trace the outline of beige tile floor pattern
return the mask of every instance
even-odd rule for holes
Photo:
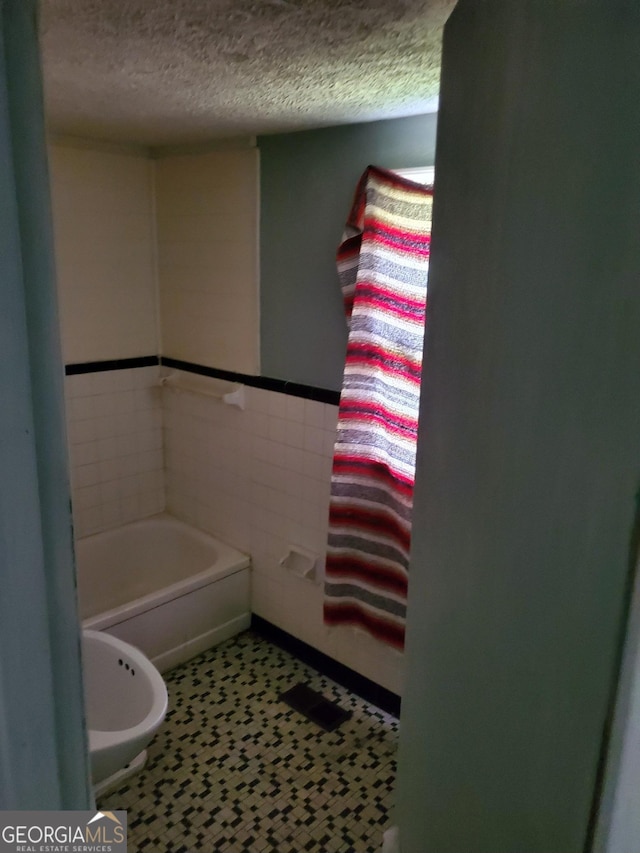
[[[398,721],[252,632],[248,631],[165,674],[169,695],[169,710],[164,724],[149,749],[149,760],[143,772],[109,795],[99,804],[102,809],[128,809],[129,853],[305,853],[380,853],[383,832],[392,822]],[[335,732],[327,733],[279,700],[278,695],[300,680],[353,714]]]

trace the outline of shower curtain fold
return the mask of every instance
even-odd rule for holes
[[[430,241],[432,190],[371,165],[360,179],[337,258],[349,334],[333,462],[325,588],[324,617],[328,625],[346,624],[362,628],[378,639],[402,650],[404,643],[406,603],[416,443]]]

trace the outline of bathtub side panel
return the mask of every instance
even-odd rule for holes
[[[160,671],[164,671],[249,627],[250,621],[250,586],[249,569],[245,568],[235,573],[130,618],[110,626],[105,630],[137,647],[147,655]]]

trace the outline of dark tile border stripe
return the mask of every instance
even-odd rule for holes
[[[256,376],[219,369],[162,356],[146,356],[142,357],[69,364],[65,366],[65,374],[69,376],[89,373],[151,366],[160,364],[166,367],[177,369],[196,374],[243,384],[249,386],[339,406],[340,392],[263,376]]]
[[[180,360],[169,357],[161,356],[160,363],[164,366],[224,380],[243,384],[249,386],[335,405],[339,404],[340,392],[263,376],[255,376],[209,367]]]
[[[294,637],[256,614],[252,614],[251,627],[256,633],[289,652],[302,661],[382,710],[398,718],[400,717],[401,697],[347,667],[302,641]]]
[[[65,375],[74,375],[123,369],[144,367],[157,365],[161,362],[158,356],[147,356],[131,358],[71,364],[65,365]]]

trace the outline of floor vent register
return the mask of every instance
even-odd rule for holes
[[[352,712],[343,709],[335,703],[330,701],[307,685],[299,682],[288,690],[279,695],[279,699],[303,715],[309,720],[328,732],[334,731],[346,720],[352,717]]]

